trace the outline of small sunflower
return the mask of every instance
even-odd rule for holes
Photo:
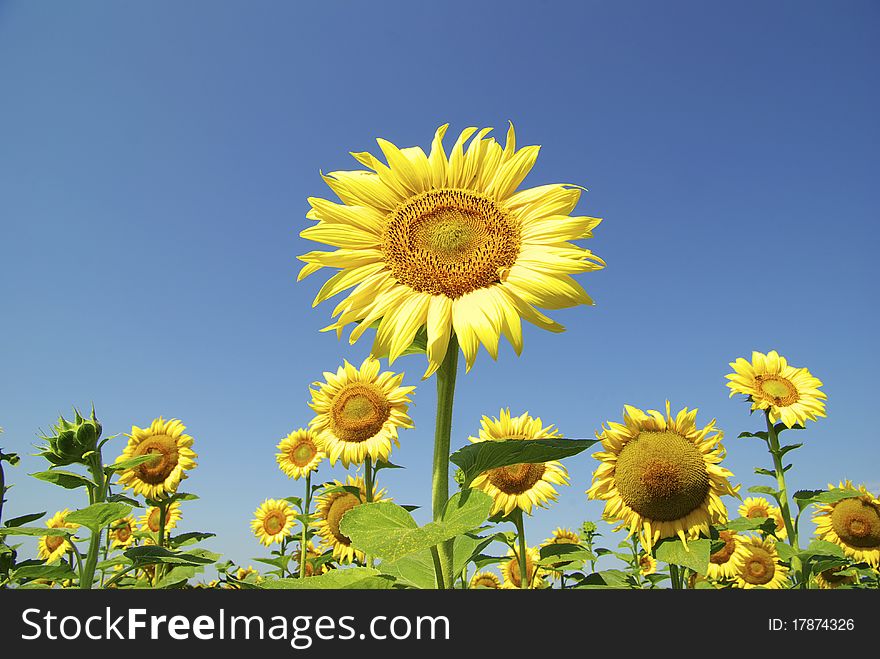
[[[546,587],[547,584],[543,577],[548,572],[538,564],[540,557],[539,549],[535,547],[526,547],[526,572],[527,578],[526,585],[530,588],[537,589]],[[520,589],[522,585],[518,550],[509,549],[508,553],[509,559],[501,564],[501,569],[503,580],[501,588],[506,589]]]
[[[473,480],[472,487],[483,491],[493,497],[492,515],[501,512],[508,516],[516,507],[530,514],[534,505],[544,507],[548,503],[557,499],[557,493],[552,484],[568,485],[567,469],[557,460],[541,463],[523,463],[488,470]],[[531,418],[527,412],[517,417],[511,417],[509,409],[502,409],[498,419],[483,416],[478,437],[468,437],[472,443],[510,439],[527,441],[560,437],[560,433],[552,425],[544,427],[540,418]]]
[[[735,570],[734,579],[737,587],[747,589],[759,588],[774,589],[783,589],[789,587],[788,568],[779,562],[775,541],[771,538],[762,538],[755,536],[742,538],[741,544],[743,551],[733,556],[731,560],[734,561]]]
[[[640,574],[644,576],[656,573],[657,569],[657,560],[649,554],[644,553],[639,556],[639,562]]]
[[[854,584],[858,582],[857,577],[853,574],[841,571],[841,568],[831,568],[821,572],[815,576],[816,585],[821,589],[835,589]]]
[[[290,535],[290,530],[295,520],[296,515],[291,505],[286,500],[267,499],[255,510],[255,517],[251,523],[252,530],[261,543],[267,547],[275,543],[281,543],[284,538]]]
[[[379,373],[380,365],[378,360],[368,357],[358,369],[347,361],[334,373],[324,372],[325,382],[315,382],[310,405],[317,415],[310,423],[310,429],[317,434],[320,447],[328,456],[332,466],[340,457],[345,468],[351,463],[362,464],[368,455],[374,461],[388,460],[393,444],[398,447],[398,428],[413,428],[412,421],[407,414],[409,395],[416,388],[412,386],[400,387],[404,374],[395,374],[390,371]]]
[[[568,529],[557,527],[552,533],[550,538],[541,543],[541,547],[561,544],[580,545],[580,538],[577,533]],[[548,565],[547,568],[552,577],[559,578],[562,574],[560,568],[564,565],[564,561],[559,561],[561,562]]]
[[[351,544],[351,540],[340,531],[340,523],[343,515],[353,508],[367,501],[366,485],[362,477],[354,477],[349,475],[345,484],[334,480],[335,487],[349,486],[358,489],[359,495],[347,490],[337,490],[319,495],[316,500],[316,513],[319,520],[314,524],[314,528],[325,544],[332,548],[332,555],[341,563],[350,562],[354,560],[363,561],[366,556],[360,551],[355,549]],[[375,491],[372,498],[374,502],[389,500],[384,498],[385,490]]]
[[[730,397],[738,393],[748,396],[753,410],[768,410],[771,421],[775,423],[780,420],[790,428],[797,424],[805,425],[807,420],[816,421],[818,417],[825,417],[824,401],[828,396],[819,390],[823,383],[805,368],[796,368],[789,365],[786,359],[773,350],[766,354],[754,351],[751,363],[742,357],[729,364],[735,371],[725,377],[731,381],[726,384],[731,390]]]
[[[126,548],[132,545],[135,540],[134,534],[137,524],[137,520],[132,516],[128,516],[112,523],[110,527],[110,537],[113,548]]]
[[[593,484],[587,492],[588,498],[606,500],[603,516],[607,521],[620,521],[615,530],[627,526],[631,535],[638,533],[643,547],[649,552],[655,542],[662,538],[678,536],[684,541],[697,537],[700,533],[709,534],[709,524],[726,522],[727,510],[719,497],[723,495],[738,496],[727,479],[734,474],[719,465],[725,454],[721,442],[723,433],[715,428],[714,420],[701,429],[695,423],[697,410],[683,409],[673,418],[667,400],[665,416],[654,410],[643,411],[627,405],[624,412],[624,424],[610,422],[597,437],[601,442],[604,450],[592,456],[601,462],[593,475]]]
[[[308,429],[301,428],[292,432],[278,444],[277,449],[276,460],[279,467],[287,476],[296,479],[303,478],[312,471],[317,470],[320,463],[326,456],[319,447],[317,434]]]
[[[830,504],[817,504],[813,519],[816,526],[816,535],[819,539],[832,542],[841,547],[846,555],[859,562],[865,562],[876,568],[880,568],[880,500],[868,491],[864,485],[855,488],[850,480],[846,480],[836,488],[830,483],[828,489],[851,489],[861,492],[861,496],[846,498]]]
[[[580,185],[552,184],[515,191],[537,160],[539,146],[527,146],[518,150],[512,124],[504,147],[486,136],[491,129],[466,128],[457,139],[448,158],[442,143],[448,124],[438,127],[428,156],[420,147],[400,148],[385,140],[377,140],[388,164],[365,152],[352,155],[369,170],[337,171],[322,177],[343,204],[309,197],[311,208],[305,217],[318,223],[301,232],[301,237],[338,248],[334,251],[311,251],[298,258],[305,263],[298,276],[300,280],[324,267],[339,269],[318,292],[314,305],[353,287],[331,314],[338,319],[324,330],[336,330],[339,337],[348,324],[359,323],[349,335],[353,344],[369,326],[380,319],[372,351],[376,355],[388,355],[391,363],[405,351],[421,328],[427,338],[428,377],[441,366],[454,332],[470,371],[481,343],[494,359],[503,333],[518,355],[522,349],[522,319],[555,333],[565,329],[536,308],[552,310],[594,303],[571,275],[602,269],[604,261],[571,241],[589,238],[601,219],[570,215],[580,198]]]
[[[330,568],[326,562],[317,567],[315,561],[322,556],[323,552],[321,551],[322,547],[316,547],[310,539],[306,545],[306,564],[305,577],[316,576],[328,572]],[[301,555],[301,551],[298,546],[295,553],[295,556],[299,562]],[[300,567],[297,563],[295,573],[300,575]]]
[[[501,582],[498,577],[498,576],[491,572],[485,571],[479,571],[473,575],[469,583],[469,589],[501,589]]]
[[[140,520],[141,530],[154,533],[158,533],[160,529],[160,508],[150,506]],[[165,526],[165,533],[176,527],[178,521],[182,519],[182,512],[180,504],[177,500],[166,507]]]
[[[777,539],[782,540],[787,539],[787,532],[783,516],[779,507],[772,505],[769,501],[762,497],[747,497],[739,507],[738,512],[740,516],[751,519],[760,518],[772,518],[775,522],[775,532]]]
[[[249,583],[257,583],[262,582],[263,578],[258,571],[251,566],[246,567],[248,568],[240,568],[232,575],[239,581],[245,581]],[[230,584],[230,588],[237,589],[241,587],[237,584]]]
[[[196,465],[196,453],[192,451],[193,438],[184,433],[185,427],[182,422],[176,419],[165,421],[160,416],[146,428],[133,427],[127,445],[117,460],[117,462],[148,454],[156,455],[154,459],[120,472],[119,481],[124,487],[150,499],[160,499],[176,491],[182,479],[186,478],[186,471],[193,469]]]
[[[38,542],[38,557],[48,563],[52,563],[61,558],[67,551],[71,551],[73,548],[72,544],[63,536],[49,535],[42,535]],[[72,512],[66,508],[57,512],[45,522],[48,528],[63,528],[75,530],[79,528],[78,524],[66,522],[66,517]]]
[[[711,579],[721,581],[735,578],[737,560],[744,558],[745,549],[742,545],[742,536],[731,530],[721,530],[719,534],[719,539],[724,542],[724,546],[710,555],[708,567],[706,576]]]

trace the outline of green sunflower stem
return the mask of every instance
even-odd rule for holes
[[[159,502],[159,524],[158,539],[157,543],[159,547],[164,547],[165,535],[166,517],[168,506],[167,502],[164,499]],[[159,563],[154,565],[154,587],[158,585],[159,581],[163,575],[163,564]]]
[[[799,551],[797,531],[797,526],[792,521],[784,473],[785,469],[783,464],[778,435],[770,418],[769,410],[765,410],[765,417],[767,428],[767,442],[773,461],[777,484],[778,495],[777,499],[787,532],[788,542],[794,552],[791,560],[792,568],[802,589],[807,587],[803,564],[798,556]]]
[[[445,357],[437,373],[437,403],[432,480],[432,509],[434,521],[440,521],[446,504],[449,498],[449,466],[452,414],[459,348],[457,338],[454,333],[450,338]],[[435,570],[438,570],[437,583],[454,583],[452,554],[453,540],[439,544],[439,562],[435,562]]]
[[[371,455],[367,455],[365,458],[365,473],[366,503],[373,503],[373,483],[374,473]],[[369,554],[365,554],[365,560],[366,566],[372,568],[373,566],[373,557]]]
[[[86,561],[82,567],[80,574],[80,589],[91,589],[93,584],[100,551],[102,532],[102,528],[91,533]],[[100,450],[90,456],[88,467],[94,481],[95,485],[89,487],[89,494],[90,504],[105,502],[108,480],[104,472]]]
[[[300,552],[300,567],[299,574],[300,578],[306,578],[307,542],[308,520],[309,519],[311,503],[311,470],[305,475],[305,492],[303,512],[306,521],[302,521],[302,530]]]
[[[516,508],[512,514],[513,520],[517,531],[518,549],[517,554],[520,576],[520,589],[528,589],[531,585],[531,580],[527,572],[527,566],[526,543],[522,509]]]
[[[669,565],[670,571],[670,577],[673,589],[682,589],[682,585],[681,578],[678,566],[674,564],[670,563]]]

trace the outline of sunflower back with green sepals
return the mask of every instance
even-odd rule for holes
[[[88,456],[97,449],[98,441],[102,432],[102,427],[95,415],[95,411],[93,406],[89,420],[85,418],[74,407],[75,417],[73,421],[68,421],[61,416],[57,424],[53,428],[54,434],[49,436],[41,436],[47,443],[40,454],[55,466],[60,466],[78,463],[87,464]]]

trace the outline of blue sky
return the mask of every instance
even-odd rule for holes
[[[878,432],[869,415],[876,405],[878,240],[878,4],[871,2],[666,2],[308,3],[262,2],[0,2],[0,406],[1,446],[25,456],[6,476],[14,484],[3,516],[86,504],[25,475],[45,468],[32,446],[59,414],[94,404],[108,434],[128,432],[160,415],[184,420],[200,461],[184,487],[202,498],[186,505],[181,529],[218,533],[207,545],[240,564],[265,553],[248,528],[254,510],[265,498],[300,495],[301,483],[288,480],[274,465],[275,444],[310,419],[308,386],[347,359],[360,363],[370,349],[317,331],[327,324],[333,302],[310,307],[325,274],[296,283],[297,257],[315,245],[300,238],[309,196],[331,197],[318,172],[359,167],[347,152],[377,149],[374,138],[427,148],[437,126],[494,126],[499,138],[513,120],[520,144],[542,144],[541,157],[524,185],[563,182],[586,186],[576,212],[605,218],[586,245],[607,261],[607,269],[578,278],[598,304],[552,313],[569,331],[556,336],[528,326],[521,358],[505,344],[496,363],[482,351],[472,372],[458,380],[452,448],[463,447],[484,414],[528,411],[573,437],[591,437],[607,421],[620,420],[623,404],[699,408],[698,422],[717,418],[737,484],[770,484],[751,471],[770,462],[758,440],[736,440],[738,432],[761,428],[742,400],[729,399],[724,377],[735,358],[774,349],[823,380],[829,415],[798,435],[791,489],[820,488],[847,478],[880,491]],[[423,357],[405,357],[393,365],[415,389],[412,430],[403,432],[392,459],[408,469],[382,472],[380,482],[399,503],[420,505],[419,521],[428,517],[435,382],[422,382]],[[602,504],[585,498],[596,461],[586,452],[566,462],[572,479],[555,504],[526,520],[529,541],[601,516]],[[343,478],[339,465],[319,471],[320,478]],[[125,443],[120,437],[105,449],[112,460]]]

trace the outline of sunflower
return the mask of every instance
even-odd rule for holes
[[[340,531],[340,522],[344,514],[353,508],[367,501],[366,485],[362,477],[354,477],[349,475],[345,484],[338,481],[334,481],[335,488],[318,496],[316,500],[316,512],[319,520],[314,524],[314,528],[325,544],[332,548],[332,555],[341,563],[350,562],[356,559],[363,562],[365,555],[351,545],[351,540]],[[371,499],[375,502],[389,500],[384,498],[385,490],[376,491],[374,486],[374,493]],[[359,495],[345,489],[340,489],[344,486],[358,489]]]
[[[846,586],[856,584],[858,581],[857,577],[853,574],[842,571],[840,567],[824,570],[815,576],[816,585],[821,589],[835,589]]]
[[[158,533],[160,526],[160,507],[150,507],[140,519],[141,530],[147,532]],[[165,524],[164,528],[166,533],[170,530],[176,527],[177,523],[182,517],[181,507],[179,501],[173,501],[166,509]]]
[[[323,555],[322,547],[316,547],[310,539],[306,545],[306,565],[305,576],[308,577],[314,576],[328,572],[330,568],[326,562],[317,567],[315,561]],[[301,556],[301,551],[298,547],[294,555],[298,560]],[[298,563],[295,573],[300,575],[300,567]]]
[[[644,553],[639,556],[639,562],[640,574],[644,576],[656,573],[657,569],[657,560],[649,554]]]
[[[501,589],[501,583],[497,575],[493,573],[485,571],[479,571],[474,574],[469,583],[469,589]]]
[[[262,544],[268,547],[274,543],[280,543],[286,537],[290,535],[290,530],[295,520],[296,514],[290,504],[286,500],[267,499],[255,510],[255,517],[250,524],[253,532]]]
[[[491,469],[481,474],[473,480],[472,487],[482,490],[494,498],[491,514],[502,512],[508,516],[516,507],[530,514],[534,505],[542,506],[557,499],[557,493],[552,484],[568,485],[568,474],[566,468],[556,460],[542,463],[524,463]],[[540,418],[531,418],[527,412],[517,417],[511,417],[509,409],[502,409],[498,419],[483,416],[478,437],[469,437],[470,442],[477,443],[485,441],[546,439],[560,437],[559,432],[552,425],[544,427]]]
[[[110,527],[110,537],[113,548],[126,548],[132,545],[135,541],[134,532],[138,521],[132,516],[127,516],[112,523]]]
[[[68,541],[66,537],[57,535],[42,535],[38,542],[38,557],[48,563],[52,563],[59,559],[68,551],[74,550],[72,544]],[[79,528],[78,524],[66,522],[66,517],[72,512],[66,508],[57,512],[45,522],[47,527],[51,529],[63,528],[75,530]]]
[[[597,436],[605,450],[592,455],[601,462],[593,475],[593,484],[587,492],[588,498],[606,500],[603,516],[607,521],[620,521],[615,530],[625,526],[629,528],[629,536],[638,533],[643,547],[649,552],[655,542],[661,538],[679,536],[683,542],[700,534],[709,534],[709,525],[726,521],[727,511],[719,496],[725,495],[738,496],[727,479],[732,473],[719,465],[725,453],[721,443],[723,433],[715,428],[714,420],[701,429],[695,423],[697,410],[683,409],[673,418],[667,400],[665,417],[656,410],[643,411],[627,405],[624,411],[624,424],[610,422]]]
[[[197,455],[192,451],[193,437],[184,434],[185,426],[176,418],[166,422],[160,416],[147,428],[132,427],[127,446],[117,460],[119,462],[147,454],[154,454],[157,458],[120,472],[119,481],[124,487],[151,499],[159,499],[176,491],[182,479],[186,478],[186,471],[194,468]]]
[[[773,350],[766,354],[754,351],[751,363],[741,357],[729,364],[735,371],[725,377],[731,381],[726,384],[731,390],[730,397],[738,393],[748,396],[753,410],[761,409],[768,411],[771,422],[781,421],[790,428],[796,424],[805,425],[807,420],[816,421],[818,417],[825,417],[824,401],[828,397],[818,389],[823,384],[805,368],[796,368],[789,365],[786,359]]]
[[[312,197],[307,218],[318,222],[300,233],[301,237],[338,248],[334,251],[313,251],[298,257],[306,264],[299,273],[300,280],[323,267],[340,268],[320,289],[312,306],[354,286],[334,310],[335,323],[324,329],[341,332],[349,323],[359,323],[349,335],[353,344],[368,327],[380,320],[372,350],[373,355],[387,355],[391,363],[405,351],[421,328],[426,328],[427,378],[440,367],[454,331],[470,371],[481,343],[494,359],[502,332],[519,355],[522,348],[521,318],[555,333],[565,329],[535,308],[556,309],[594,303],[571,275],[601,269],[605,262],[587,250],[568,241],[589,238],[601,219],[570,215],[580,198],[579,186],[555,183],[514,192],[535,163],[540,147],[529,146],[516,150],[514,128],[509,126],[505,148],[486,136],[490,128],[480,130],[465,151],[464,144],[478,129],[466,128],[457,139],[448,158],[442,143],[448,124],[437,129],[429,156],[419,147],[400,149],[388,141],[377,139],[388,165],[368,153],[351,154],[370,171],[337,171],[322,177],[343,204]]]
[[[863,484],[856,489],[850,480],[846,480],[836,488],[830,483],[828,490],[847,489],[857,490],[862,495],[847,498],[828,504],[817,504],[813,518],[818,539],[832,542],[840,546],[846,555],[859,562],[865,562],[876,568],[880,568],[880,500],[868,491]]]
[[[317,434],[308,429],[300,428],[287,435],[277,446],[279,453],[276,454],[276,460],[279,467],[287,476],[296,479],[303,478],[311,472],[317,470],[320,463],[326,456],[319,447]]]
[[[720,541],[724,542],[724,546],[710,554],[706,576],[710,579],[721,581],[735,578],[737,561],[745,558],[745,548],[742,544],[742,536],[731,530],[723,530],[718,532]]]
[[[412,422],[407,414],[409,394],[416,388],[412,386],[400,387],[404,374],[395,374],[389,371],[379,373],[380,363],[369,356],[358,369],[347,361],[335,373],[325,372],[325,383],[315,382],[310,405],[317,415],[310,423],[310,429],[317,435],[320,447],[328,456],[333,466],[340,457],[344,466],[363,463],[368,455],[375,461],[388,460],[393,442],[398,447],[398,428],[413,428]]]
[[[783,516],[779,507],[773,505],[763,497],[747,497],[739,507],[738,512],[740,516],[751,519],[760,518],[772,518],[775,522],[775,534],[778,540],[783,540],[787,538],[787,532]]]
[[[789,585],[788,576],[788,568],[780,563],[774,540],[770,538],[763,539],[756,536],[744,537],[741,543],[743,548],[742,552],[733,556],[735,570],[734,579],[737,587],[747,589],[757,588],[778,589],[784,589]]]
[[[551,537],[541,543],[540,547],[563,544],[580,545],[580,538],[578,534],[568,529],[557,527],[552,533]],[[547,566],[548,571],[551,576],[558,579],[563,573],[559,568],[563,566],[566,561],[561,561],[558,563],[554,563]]]
[[[538,565],[540,558],[539,550],[534,547],[528,547],[525,552],[526,562],[527,586],[534,589],[544,588],[547,584],[543,577],[546,573],[545,569]],[[519,553],[510,548],[507,555],[511,558],[500,565],[503,579],[502,589],[520,589],[522,584],[520,576]]]
[[[246,581],[249,583],[257,583],[262,582],[263,578],[258,571],[251,566],[246,567],[248,568],[239,568],[233,576],[239,581]],[[238,584],[233,584],[232,588],[239,588]]]

